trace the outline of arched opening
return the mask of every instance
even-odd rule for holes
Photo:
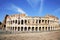
[[[42,20],[42,23],[44,23],[44,20]]]
[[[17,29],[17,27],[15,27],[15,32]]]
[[[37,30],[35,31],[38,31],[38,27],[34,28]]]
[[[47,27],[44,29],[47,30]]]
[[[32,28],[28,27],[28,31],[30,31],[30,29]]]
[[[18,26],[20,24],[20,20],[18,20]]]
[[[14,19],[13,22],[14,24]]]
[[[44,31],[44,27],[42,27],[43,32]]]
[[[25,27],[24,30],[27,31],[27,27]]]
[[[41,27],[39,27],[39,31],[41,31]]]
[[[14,26],[13,29],[14,31]]]
[[[48,32],[50,29],[50,27],[48,27]]]
[[[27,20],[25,20],[25,24],[27,24]]]
[[[47,23],[47,20],[45,20],[45,23]]]
[[[41,23],[41,20],[39,20],[39,23]]]
[[[18,27],[18,31],[20,31],[20,27]]]
[[[15,20],[15,24],[17,24],[17,20]]]
[[[21,31],[23,31],[23,27],[21,27]]]
[[[21,20],[21,24],[23,25],[23,20]]]
[[[32,31],[34,31],[34,27],[32,27]]]

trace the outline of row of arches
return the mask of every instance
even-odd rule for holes
[[[19,24],[23,25],[24,24],[30,23],[30,21],[32,21],[33,24],[35,21],[34,20],[25,20],[27,19],[23,20],[24,19],[20,20],[15,20],[7,21],[7,23],[12,24],[14,23],[19,25]],[[45,24],[50,22],[48,21],[50,20],[38,20],[36,19],[36,24],[45,23]]]
[[[54,30],[54,27],[11,27],[10,30],[19,31],[47,31]]]

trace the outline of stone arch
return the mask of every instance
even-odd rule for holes
[[[18,20],[18,26],[20,24],[20,20]]]
[[[31,27],[28,27],[28,31],[30,31]]]
[[[23,31],[23,27],[21,27],[21,31]]]
[[[20,31],[20,27],[18,27],[18,31]]]
[[[44,31],[44,27],[42,27],[43,32]]]
[[[50,27],[48,27],[48,32],[50,29]]]
[[[23,20],[21,20],[21,24],[23,25]]]
[[[39,31],[41,31],[41,27],[39,27]]]
[[[36,27],[35,30],[38,31],[38,27]]]
[[[14,26],[13,29],[14,31]]]
[[[47,27],[45,27],[45,30],[47,30]]]
[[[24,27],[24,31],[27,31],[27,27]]]
[[[17,27],[15,27],[15,32],[17,29]]]
[[[34,31],[34,27],[32,27],[32,31]]]
[[[17,24],[17,20],[15,20],[15,24]]]
[[[25,24],[27,24],[27,20],[25,20]]]

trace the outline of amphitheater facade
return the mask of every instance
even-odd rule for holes
[[[44,31],[57,30],[55,29],[59,27],[59,19],[56,17],[51,15],[47,15],[43,17],[37,16],[31,17],[33,16],[28,16],[25,14],[16,14],[14,15],[9,15],[6,20],[6,30],[13,31],[20,31],[18,32],[23,31]]]

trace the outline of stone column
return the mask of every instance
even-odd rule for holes
[[[24,28],[23,26],[23,32],[24,30],[25,26]]]
[[[39,32],[39,28],[38,26],[38,30]]]
[[[30,31],[32,31],[31,26],[30,27]]]
[[[45,21],[44,19],[44,23],[45,25]]]
[[[21,30],[21,25],[20,27],[20,32]]]
[[[41,27],[41,32],[42,30],[42,25]]]
[[[27,30],[28,32],[28,28],[27,26]]]
[[[14,26],[14,30],[15,32],[15,28]]]
[[[53,26],[52,29],[53,31]]]
[[[48,30],[48,25],[47,27],[47,32]]]
[[[27,19],[27,23],[28,25],[28,21]]]
[[[46,31],[45,27],[46,28],[44,25],[44,31]]]
[[[55,27],[54,25],[54,29],[55,31]]]

